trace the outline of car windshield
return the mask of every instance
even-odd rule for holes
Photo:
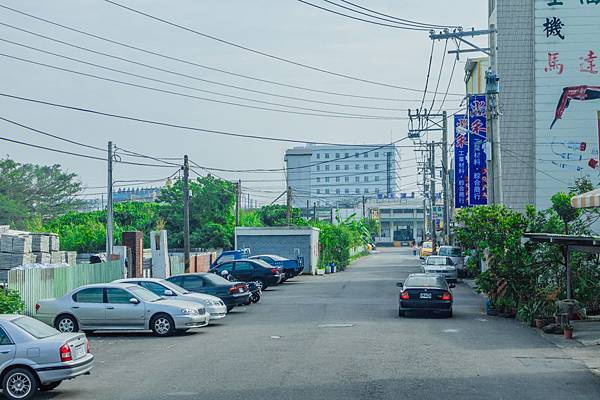
[[[184,294],[189,294],[190,292],[182,287],[175,284],[169,281],[165,280],[161,280],[160,283],[162,285],[173,291]]]
[[[442,288],[443,284],[439,278],[435,276],[413,276],[415,277],[410,277],[405,281],[404,286],[405,288],[418,287],[438,287]]]
[[[38,339],[41,339],[54,336],[59,334],[60,332],[44,323],[37,320],[29,317],[24,316],[12,320],[12,323],[28,333],[32,336]]]
[[[427,260],[427,265],[447,265],[447,261],[446,257],[429,257]]]
[[[423,243],[423,248],[432,248],[432,243],[430,242],[427,242]]]
[[[140,299],[145,302],[153,302],[158,301],[162,299],[161,297],[142,287],[136,286],[132,286],[127,288],[130,292]]]
[[[458,257],[462,256],[460,248],[454,247],[441,247],[440,250],[439,254],[442,256],[447,256]]]

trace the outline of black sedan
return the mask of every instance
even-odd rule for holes
[[[449,317],[452,317],[453,311],[453,296],[450,290],[456,286],[453,284],[448,284],[444,276],[439,274],[412,274],[403,282],[396,285],[402,289],[399,298],[399,316],[405,316],[406,312],[411,311],[430,311],[438,313],[442,313]]]
[[[167,280],[192,292],[202,293],[212,295],[220,298],[225,304],[230,312],[234,307],[250,303],[250,292],[247,284],[242,282],[232,282],[214,274],[206,273],[192,273],[177,275],[167,278]]]
[[[227,261],[218,265],[209,271],[220,276],[227,275],[231,275],[236,280],[246,282],[260,282],[262,290],[266,289],[267,287],[276,285],[282,281],[285,275],[282,267],[278,267],[272,266],[261,260],[246,259],[241,260]]]

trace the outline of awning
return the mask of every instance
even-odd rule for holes
[[[600,189],[595,189],[595,190],[572,197],[571,201],[571,205],[575,208],[595,208],[600,207]]]

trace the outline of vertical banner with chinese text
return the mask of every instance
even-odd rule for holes
[[[469,174],[468,180],[469,186],[469,206],[488,205],[488,181],[486,148],[487,134],[487,118],[486,95],[475,95],[469,97],[468,108],[468,129],[469,133],[468,142],[468,152],[469,156],[468,160]]]
[[[466,115],[454,115],[454,171],[455,201],[455,208],[463,208],[468,206],[468,171],[468,138],[467,119]]]

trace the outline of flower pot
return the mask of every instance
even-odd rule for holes
[[[565,329],[563,330],[564,336],[564,338],[568,340],[572,340],[573,338],[573,330],[571,329]]]
[[[543,328],[545,324],[543,319],[535,319],[534,322],[535,326],[537,329],[541,329]]]

